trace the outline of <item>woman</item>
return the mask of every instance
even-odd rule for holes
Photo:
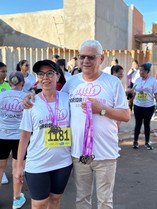
[[[15,181],[15,179],[14,175],[17,165],[17,153],[20,135],[20,131],[19,127],[22,117],[23,110],[22,105],[23,98],[27,95],[22,90],[24,83],[24,78],[22,73],[21,72],[17,72],[15,73],[11,73],[9,77],[9,83],[11,87],[11,90],[10,90],[0,93],[0,143],[0,181],[1,183],[2,176],[5,169],[6,168],[7,160],[9,157],[11,151],[12,153],[12,167],[13,173],[13,196],[14,194],[13,201],[13,209],[20,208],[22,207],[26,200],[23,193],[21,193],[22,188],[22,184],[19,182]],[[22,165],[21,163],[23,169],[24,162],[23,160],[25,156],[21,159]]]
[[[147,149],[152,150],[153,148],[151,144],[150,143],[150,121],[152,116],[154,112],[155,107],[154,96],[156,101],[157,101],[157,82],[155,78],[149,75],[150,70],[151,68],[151,64],[149,63],[145,63],[140,66],[140,76],[135,82],[133,87],[135,92],[134,105],[135,124],[134,135],[133,149],[137,149],[139,148],[138,139],[143,120],[144,122],[144,127],[145,141],[145,145]]]
[[[115,66],[112,66],[111,70],[111,74],[112,74],[117,77],[118,77],[121,81],[124,76],[124,70],[122,66],[118,65],[113,65]]]
[[[69,103],[68,94],[56,90],[56,84],[59,78],[57,64],[50,60],[42,60],[44,61],[39,61],[33,66],[33,70],[37,75],[38,81],[42,88],[42,92],[41,92],[35,96],[35,101],[32,108],[24,111],[23,118],[20,127],[22,130],[19,146],[18,155],[18,167],[16,177],[18,181],[23,182],[23,178],[22,159],[27,149],[25,174],[31,197],[32,205],[32,209],[59,209],[61,196],[64,191],[66,185],[72,168],[72,161],[70,151],[71,141],[69,125]]]
[[[25,81],[25,83],[23,87],[23,91],[27,93],[32,90],[34,83],[35,85],[36,80],[35,76],[31,73],[29,73],[29,65],[27,60],[21,60],[17,65],[16,70],[19,71],[23,74]]]

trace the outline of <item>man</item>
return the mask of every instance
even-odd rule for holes
[[[7,66],[2,62],[0,62],[0,92],[7,91],[5,90],[10,90],[11,89],[10,85],[6,82],[5,83],[5,79],[7,75]],[[8,183],[8,180],[5,173],[4,172],[1,183],[4,184]]]
[[[129,110],[123,86],[118,78],[105,73],[101,73],[100,66],[104,59],[103,50],[101,44],[95,40],[87,40],[81,45],[79,59],[79,64],[83,72],[77,75],[63,86],[62,91],[65,91],[69,93],[70,100],[71,114],[72,148],[72,152],[74,173],[74,178],[76,186],[76,209],[92,209],[91,198],[93,183],[93,177],[96,176],[96,187],[98,202],[98,209],[113,209],[113,191],[116,169],[116,160],[119,155],[118,152],[118,130],[116,121],[123,121],[127,122],[130,118]],[[91,151],[86,160],[83,159],[85,149],[88,149],[93,143],[93,147]],[[88,100],[91,104],[92,118],[88,119],[88,113],[90,116],[90,109],[88,109]],[[86,142],[87,147],[85,145],[85,135],[88,134],[87,140],[91,139],[90,143]],[[89,164],[87,164],[90,157],[90,161],[94,158],[94,160]],[[90,124],[87,128],[87,121]],[[91,136],[93,131],[93,139]]]
[[[76,209],[92,209],[92,200],[91,202],[94,175],[96,179],[96,187],[98,203],[98,209],[113,209],[113,191],[115,179],[117,159],[119,155],[118,152],[118,134],[117,121],[123,121],[127,122],[130,118],[130,114],[124,90],[120,80],[116,77],[103,72],[100,70],[100,66],[104,59],[103,50],[101,44],[95,40],[87,40],[81,45],[79,59],[79,64],[82,70],[82,73],[77,74],[64,85],[62,91],[68,92],[69,96],[71,113],[72,153],[73,160],[74,178],[76,186]],[[28,108],[28,104],[24,103]]]
[[[56,63],[60,57],[58,54],[54,54],[52,57],[52,61]]]

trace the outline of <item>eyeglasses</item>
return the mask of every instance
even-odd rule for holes
[[[54,71],[52,71],[44,72],[40,71],[40,73],[39,71],[37,75],[39,79],[40,77],[41,79],[44,78],[45,74],[46,76],[46,77],[50,78],[54,77],[55,74],[58,74]]]
[[[102,55],[98,54],[95,54],[97,55],[78,55],[78,58],[81,60],[83,60],[87,57],[88,60],[91,61],[95,60],[96,58],[97,57]]]

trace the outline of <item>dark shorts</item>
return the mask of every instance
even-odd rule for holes
[[[25,175],[28,186],[30,193],[31,198],[35,200],[42,200],[48,198],[51,193],[54,194],[61,194],[63,193],[69,178],[72,168],[72,163],[70,166],[56,170],[43,173],[31,173],[25,172]]]
[[[0,160],[4,160],[9,158],[10,151],[11,153],[12,151],[12,158],[17,160],[17,155],[19,140],[8,140],[0,139]]]

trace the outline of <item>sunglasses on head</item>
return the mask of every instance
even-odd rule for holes
[[[78,57],[80,60],[84,60],[86,58],[91,61],[95,60],[97,58],[95,57],[102,56],[100,54],[92,55],[80,55],[82,54],[78,55]]]

